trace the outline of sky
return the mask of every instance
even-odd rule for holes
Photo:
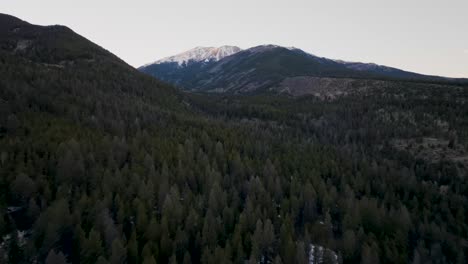
[[[349,61],[371,62],[426,74],[454,77],[468,77],[468,0],[288,0],[151,0],[135,0],[129,1],[109,0],[1,0],[0,12],[16,16],[33,24],[46,25],[59,24],[68,26],[78,33],[112,52],[135,67],[199,46],[235,45],[244,48],[265,44],[274,44],[284,46],[293,46],[318,56]]]

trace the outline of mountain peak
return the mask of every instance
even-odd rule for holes
[[[294,47],[288,47],[271,44],[264,44],[266,45],[261,45],[253,47],[248,50],[250,50],[254,52],[260,52],[277,49],[281,49],[296,50],[300,50]]]
[[[154,63],[158,64],[165,63],[170,62],[168,63],[174,62],[178,64],[178,65],[182,65],[187,63],[191,61],[196,62],[214,61],[218,61],[225,57],[230,56],[242,50],[238,47],[225,45],[218,47],[203,47],[199,46],[184,52],[178,54],[173,56],[168,57],[158,60]]]
[[[30,24],[16,17],[9,15],[0,13],[0,31],[3,33],[5,33],[16,28],[21,26],[30,25]]]

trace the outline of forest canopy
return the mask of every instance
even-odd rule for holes
[[[424,263],[466,263],[468,251],[468,184],[466,180],[468,165],[468,87],[396,81],[391,85],[330,98],[312,96],[296,97],[268,94],[246,96],[226,95],[186,94],[135,70],[107,52],[84,39],[73,39],[73,48],[33,46],[23,53],[10,48],[18,40],[2,33],[0,56],[0,260],[7,263],[244,263]],[[65,46],[74,33],[62,28],[42,28],[43,33],[29,36],[30,26],[21,24],[29,41],[42,44],[58,35]],[[58,56],[45,56],[43,52],[52,52]]]

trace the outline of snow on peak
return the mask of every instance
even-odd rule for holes
[[[161,59],[154,63],[157,64],[168,62],[175,62],[179,64],[177,65],[182,65],[190,61],[199,62],[205,62],[215,60],[213,61],[218,61],[223,58],[232,55],[242,50],[238,47],[234,46],[222,46],[220,47],[197,47],[182,53],[172,56]]]

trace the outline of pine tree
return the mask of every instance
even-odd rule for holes
[[[126,249],[119,238],[116,238],[112,243],[112,247],[110,259],[110,263],[113,264],[119,264],[126,263]]]
[[[138,243],[136,237],[136,232],[134,231],[133,230],[128,241],[127,246],[127,256],[128,263],[133,264],[134,264],[138,263],[139,259],[138,247]]]
[[[103,255],[102,241],[99,234],[93,229],[91,229],[91,230],[84,242],[81,252],[82,259],[82,263],[95,263],[97,260],[99,256]]]
[[[356,253],[356,245],[357,243],[354,232],[351,230],[346,230],[344,234],[343,241],[343,245],[344,255],[345,259],[350,260],[348,259],[353,259]]]
[[[361,263],[366,264],[371,264],[371,263],[375,264],[379,264],[380,262],[378,253],[375,248],[373,248],[367,244],[365,244],[362,249],[361,259]]]
[[[306,248],[303,242],[301,241],[302,242],[298,242],[296,248],[296,254],[295,259],[296,257],[296,263],[301,264],[307,264],[308,262],[308,257],[307,255]]]
[[[190,254],[187,252],[184,253],[183,264],[190,264],[192,263],[191,260]]]
[[[156,261],[154,257],[152,256],[146,256],[143,261],[143,264],[156,264]]]
[[[96,264],[109,264],[109,263],[105,257],[101,256],[97,259]]]
[[[50,250],[49,253],[46,258],[45,263],[48,264],[64,264],[68,263],[66,257],[62,254],[64,253],[60,252],[56,253],[55,250]]]

